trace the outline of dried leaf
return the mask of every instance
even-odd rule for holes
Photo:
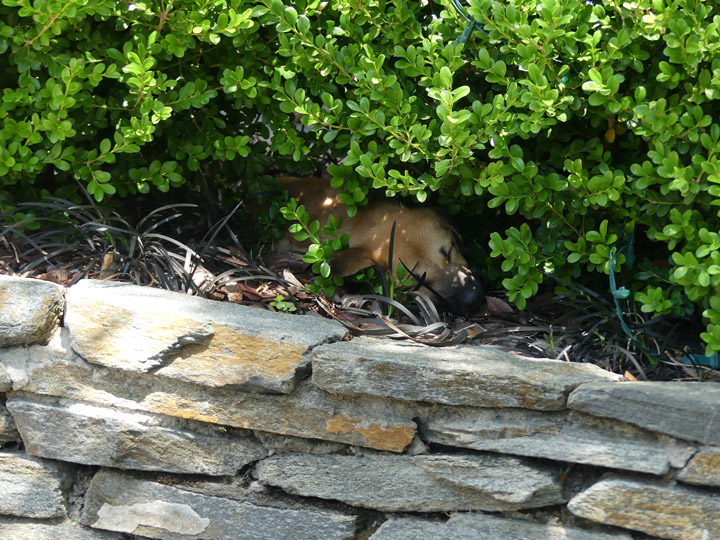
[[[62,285],[66,285],[69,281],[69,277],[67,269],[63,268],[53,269],[43,274],[38,275],[37,278],[55,283]]]
[[[489,313],[495,314],[504,313],[512,313],[513,309],[510,304],[498,297],[487,296],[486,299]]]
[[[635,382],[638,380],[633,374],[628,371],[625,371],[623,378],[623,381],[631,381]]]
[[[304,288],[301,283],[293,273],[288,269],[283,269],[282,274],[283,279],[290,285],[295,287],[297,289],[295,290]]]

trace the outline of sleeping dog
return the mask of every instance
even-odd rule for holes
[[[360,209],[353,218],[347,218],[344,206],[338,199],[339,192],[331,188],[329,180],[317,178],[278,177],[277,181],[290,195],[304,205],[311,218],[325,224],[330,215],[343,216],[343,222],[340,232],[350,234],[349,247],[333,256],[330,262],[335,275],[349,276],[376,263],[389,272],[388,263],[393,224],[395,224],[393,248],[393,265],[401,261],[419,283],[421,292],[429,293],[440,306],[457,313],[466,313],[484,297],[480,281],[472,274],[461,251],[459,235],[442,214],[435,210],[427,208],[406,208],[390,200],[374,202]],[[290,250],[304,250],[308,242],[297,242],[289,233],[278,247]]]

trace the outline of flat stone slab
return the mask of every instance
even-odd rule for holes
[[[59,324],[64,305],[63,288],[56,284],[41,280],[0,275],[0,347],[5,347],[47,342]],[[0,374],[0,388],[2,385],[2,378]]]
[[[263,506],[254,503],[219,497],[160,483],[132,478],[108,471],[101,471],[93,479],[86,495],[81,522],[94,528],[139,535],[162,540],[201,538],[205,540],[270,540],[274,539],[345,540],[353,536],[356,525],[356,517],[339,512],[304,506],[299,507]]]
[[[319,439],[396,452],[400,452],[409,445],[416,433],[416,424],[412,420],[414,413],[404,402],[356,397],[339,397],[317,390],[304,380],[291,395],[237,392],[231,389],[213,388],[158,376],[103,368],[87,363],[69,350],[67,331],[61,331],[47,346],[0,350],[0,364],[4,364],[12,377],[15,390],[41,395],[63,397],[100,406],[153,413],[184,419],[312,439]]]
[[[348,332],[339,323],[318,317],[295,316],[227,303],[218,302],[163,290],[120,283],[85,280],[71,287],[67,293],[67,306],[64,323],[71,331],[74,350],[89,362],[109,367],[143,373],[151,372],[161,376],[216,387],[229,386],[248,390],[289,393],[309,362],[305,355],[308,349],[329,341],[343,339]]]
[[[462,510],[481,510],[498,511],[540,507],[564,502],[558,477],[561,470],[549,467],[533,466],[518,458],[489,455],[421,455],[417,456],[369,455],[358,456],[282,454],[267,458],[256,465],[256,473],[260,482],[281,488],[288,493],[341,501],[349,505],[386,511],[440,512]]]
[[[62,486],[66,483],[66,476],[55,463],[42,461],[24,454],[0,451],[0,514],[32,518],[47,518],[62,517],[67,514],[63,502]]]
[[[676,477],[685,483],[720,487],[720,448],[702,448],[679,473]]]
[[[582,383],[617,381],[621,378],[594,365],[527,358],[480,346],[464,346],[436,348],[410,343],[370,338],[359,338],[346,342],[338,342],[318,347],[313,352],[313,383],[330,393],[391,397],[404,400],[433,402],[451,405],[466,405],[482,407],[517,407],[547,410],[564,409],[567,395]]]
[[[130,413],[70,400],[50,401],[27,397],[13,397],[6,402],[16,421],[28,453],[36,456],[89,465],[100,465],[118,468],[191,474],[234,476],[240,468],[267,455],[266,449],[251,437],[228,437],[211,426],[194,431],[180,425],[180,421],[141,413]]]
[[[96,530],[68,521],[55,524],[28,522],[0,516],[0,538],[10,540],[123,540],[123,536],[119,534]]]
[[[712,445],[720,445],[720,383],[666,382],[625,382],[621,384],[590,384],[579,387],[569,396],[568,407],[602,417],[614,418],[635,424],[649,430],[668,434],[680,438]]]
[[[5,406],[0,405],[0,443],[14,441],[16,441],[20,439],[14,420]]]
[[[720,538],[720,496],[677,486],[669,486],[636,480],[608,479],[601,481],[574,497],[568,505],[568,509],[575,515],[594,521],[638,531],[663,538],[683,540],[693,539],[702,540]]]
[[[694,452],[694,447],[673,441],[667,436],[658,436],[632,425],[572,411],[535,411],[519,409],[489,409],[458,407],[439,407],[420,419],[420,435],[424,441],[443,445],[504,453],[649,473],[660,475],[668,473],[671,465],[678,466],[675,456],[685,453],[685,462]]]
[[[583,530],[578,528],[542,524],[481,514],[454,514],[447,522],[434,521],[418,518],[400,518],[388,520],[371,536],[369,540],[511,540],[533,539],[552,540],[631,540],[631,535],[622,533],[609,533]]]

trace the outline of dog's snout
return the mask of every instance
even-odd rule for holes
[[[451,310],[456,313],[467,313],[481,301],[484,297],[484,291],[481,283],[469,269],[463,267],[454,277],[449,293],[445,298]]]
[[[453,306],[455,311],[458,313],[466,313],[480,301],[483,296],[482,289],[476,285],[469,289],[460,292],[454,302],[457,306]]]

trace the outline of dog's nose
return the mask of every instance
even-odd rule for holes
[[[453,289],[453,293],[446,299],[452,311],[459,314],[467,313],[478,303],[484,298],[484,291],[481,282],[474,276],[470,270],[464,268],[462,271],[458,272]]]

